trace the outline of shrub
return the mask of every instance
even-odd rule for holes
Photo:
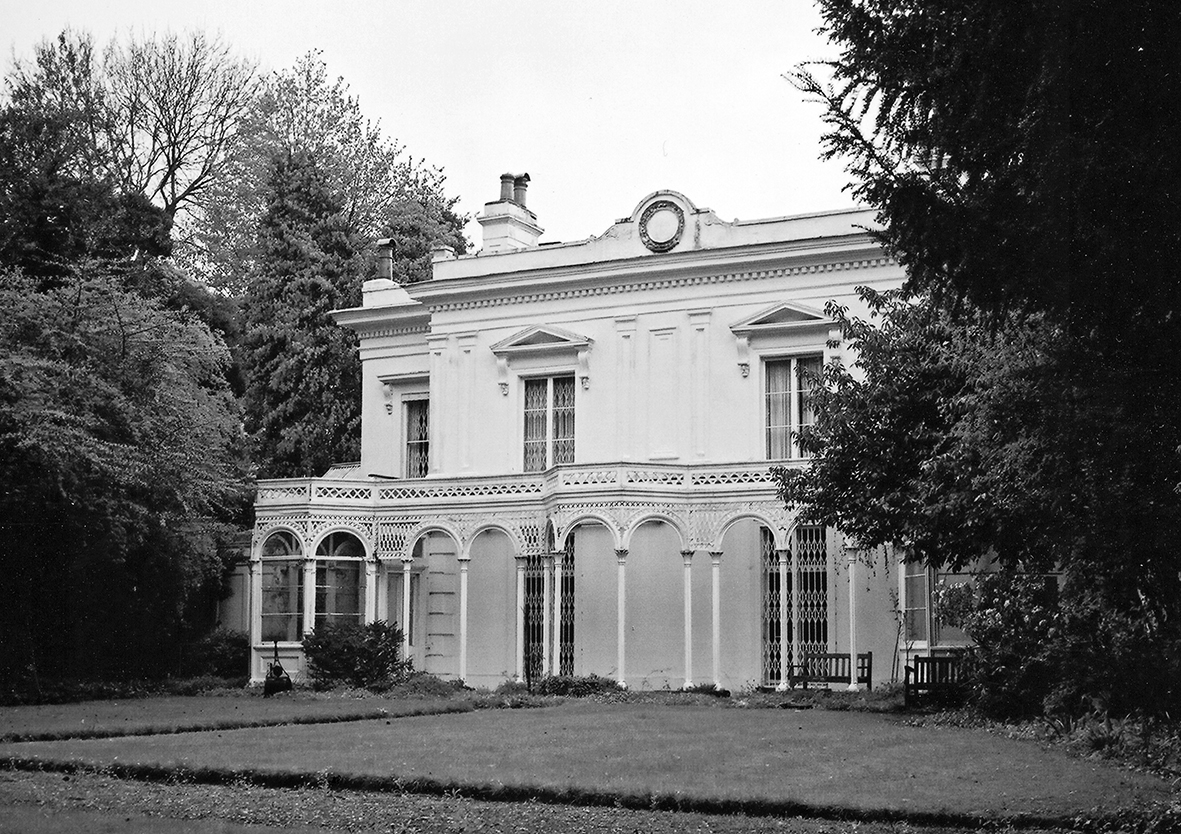
[[[247,675],[249,668],[249,637],[245,633],[223,628],[216,628],[195,641],[187,647],[180,668],[180,674],[184,677],[210,677],[232,679]]]
[[[400,654],[403,637],[401,629],[381,621],[362,625],[354,621],[334,622],[329,621],[320,625],[315,632],[305,637],[303,643],[309,679],[316,689],[326,689],[341,685],[378,691],[383,691],[405,676],[411,669],[410,663],[401,659]]]
[[[495,695],[503,695],[507,696],[528,694],[529,690],[528,685],[524,682],[520,682],[513,679],[508,679],[498,685],[494,692]]]
[[[700,694],[723,698],[730,698],[730,691],[723,688],[718,688],[714,682],[697,684],[689,687],[684,691],[690,694]]]
[[[425,672],[409,672],[392,686],[387,694],[405,697],[452,697],[458,694],[469,690],[464,681],[459,679],[446,680]]]
[[[963,615],[962,627],[975,644],[965,654],[968,683],[974,703],[987,714],[1008,717],[1039,714],[1055,680],[1055,670],[1050,658],[1050,647],[1060,630],[1060,617],[1056,597],[1050,590],[1050,584],[1044,576],[1004,571],[982,575],[976,583],[974,602]]]
[[[585,676],[548,676],[541,679],[534,688],[535,694],[556,696],[583,697],[600,694],[617,692],[619,688],[617,682],[611,679],[592,674]]]

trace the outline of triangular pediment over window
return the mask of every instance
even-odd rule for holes
[[[497,358],[499,383],[502,394],[507,395],[509,387],[508,380],[510,364],[531,362],[542,356],[545,360],[568,361],[577,368],[577,374],[584,389],[590,388],[589,354],[593,341],[588,337],[551,325],[537,325],[521,331],[491,346],[491,350]]]
[[[491,350],[496,355],[568,350],[575,351],[586,349],[591,343],[590,338],[557,327],[546,325],[540,325],[525,329],[491,346]]]
[[[815,326],[828,326],[836,323],[820,311],[803,305],[785,302],[770,307],[731,325],[731,330],[737,335],[777,331]]]

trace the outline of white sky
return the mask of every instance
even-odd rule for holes
[[[809,0],[584,0],[580,3],[513,0],[354,0],[350,2],[287,0],[0,0],[0,53],[6,71],[13,55],[28,57],[34,44],[68,26],[90,31],[101,45],[117,34],[204,28],[268,70],[285,69],[308,50],[321,49],[331,76],[344,76],[365,112],[412,154],[446,170],[449,195],[461,197],[460,210],[472,214],[498,195],[501,172],[530,173],[528,204],[545,230],[542,241],[574,240],[600,234],[653,190],[669,187],[727,219],[781,216],[851,206],[841,164],[819,162],[820,106],[808,102],[781,76],[798,62],[831,56],[831,47],[814,32],[820,18]],[[468,236],[478,248],[478,227],[472,222]]]

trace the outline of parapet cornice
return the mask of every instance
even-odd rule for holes
[[[757,270],[743,270],[660,276],[632,274],[630,280],[599,283],[586,283],[531,292],[522,292],[433,301],[428,297],[421,298],[432,313],[456,311],[526,303],[610,295],[634,292],[746,281],[756,281],[777,278],[821,273],[889,267],[898,264],[894,257],[884,256],[831,261]]]

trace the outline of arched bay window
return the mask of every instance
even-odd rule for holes
[[[315,624],[317,628],[326,622],[363,622],[364,612],[364,546],[356,536],[342,531],[330,534],[321,541],[316,550],[315,593]]]
[[[261,557],[261,640],[265,643],[276,641],[297,642],[303,638],[303,594],[302,579],[303,551],[299,541],[293,533],[282,531],[271,534],[263,545]]]

